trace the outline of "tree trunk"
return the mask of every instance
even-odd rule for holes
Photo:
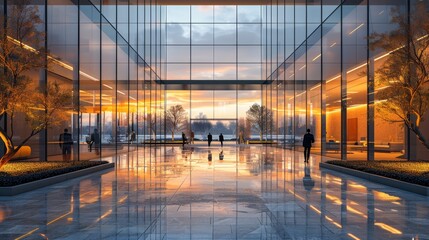
[[[264,133],[260,132],[260,140],[262,143],[263,139],[263,134]]]
[[[15,147],[12,142],[10,138],[4,130],[5,129],[0,128],[0,138],[4,143],[6,147],[6,152],[2,157],[0,160],[0,169],[11,160],[14,155],[19,151],[24,144],[28,142],[29,139],[40,132],[41,131],[32,131],[30,135],[22,141],[19,145]]]
[[[15,151],[13,144],[9,137],[7,135],[5,131],[1,128],[0,129],[0,138],[3,142],[5,145],[6,151],[4,155],[0,158],[0,169],[11,160],[14,155],[16,154],[17,150]]]
[[[411,125],[411,130],[415,133],[418,139],[426,148],[427,149],[429,150],[429,144],[426,139],[420,131],[418,126],[417,128],[414,124],[412,127]],[[409,149],[408,150],[409,152]]]
[[[174,143],[174,131],[172,131],[172,140]]]

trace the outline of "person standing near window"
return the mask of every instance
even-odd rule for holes
[[[69,161],[71,158],[71,148],[73,144],[72,134],[68,133],[68,129],[66,128],[62,134],[60,134],[59,139],[59,145],[62,151],[63,161]]]
[[[224,137],[222,133],[219,135],[219,140],[221,144],[221,147],[223,147],[223,145]]]
[[[314,138],[313,134],[310,133],[310,129],[307,129],[307,133],[305,134],[303,138],[304,156],[304,162],[308,162],[310,156],[311,146],[312,148],[312,143],[314,143]]]
[[[184,132],[182,132],[182,146],[183,148],[186,143],[186,140],[187,142],[186,136]]]
[[[94,129],[94,131],[91,135],[91,141],[93,142],[96,155],[97,155],[101,154],[99,153],[100,141],[100,135],[98,131],[98,129]]]
[[[208,146],[210,147],[212,140],[212,136],[210,132],[208,135]]]

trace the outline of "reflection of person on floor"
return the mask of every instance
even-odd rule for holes
[[[307,133],[305,134],[303,138],[304,156],[304,162],[308,162],[310,156],[310,152],[312,145],[313,142],[314,144],[314,138],[313,134],[310,133],[310,129],[307,129]]]
[[[212,154],[210,149],[208,152],[208,161],[212,161]]]
[[[224,158],[223,149],[219,154],[219,160],[223,160]]]
[[[315,182],[311,177],[311,173],[310,166],[307,164],[305,164],[304,171],[305,176],[303,178],[303,182],[304,188],[308,191],[313,190],[311,189],[315,186]]]
[[[219,135],[219,140],[221,144],[221,147],[223,147],[223,145],[224,137],[222,133]]]
[[[72,134],[68,133],[68,129],[64,129],[64,131],[59,137],[59,145],[62,151],[63,160],[65,161],[69,161],[71,158],[71,148],[73,144]]]
[[[94,129],[94,131],[91,135],[91,139],[92,143],[94,146],[95,151],[96,155],[99,155],[100,139],[100,135],[97,129]]]
[[[208,135],[208,146],[210,147],[212,140],[212,136],[210,132]]]

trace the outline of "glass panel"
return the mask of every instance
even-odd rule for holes
[[[377,93],[388,87],[389,86],[380,82],[380,75],[375,73],[374,85],[375,96],[374,109],[374,155],[376,160],[387,160],[405,158],[407,154],[403,154],[406,152],[406,128],[402,122],[393,123],[385,120],[387,117],[382,115],[393,114],[383,111],[381,103],[386,100],[381,98]],[[397,11],[402,16],[407,16],[407,1],[401,1],[387,2],[378,0],[376,1],[369,1],[370,7],[369,11],[371,28],[370,29],[371,34],[387,34],[398,29],[398,25],[393,23],[392,22],[392,11]],[[370,49],[370,57],[374,62],[374,71],[376,73],[381,69],[388,58],[384,49]],[[420,1],[412,1],[411,4],[412,9],[416,6],[415,3]]]
[[[347,98],[342,100],[347,102],[347,140],[347,149],[354,153],[347,155],[347,159],[354,159],[367,160],[367,153],[363,151],[365,147],[367,136],[367,48],[367,26],[366,22],[367,10],[367,5],[366,1],[362,1],[359,5],[348,5],[346,0],[346,4],[343,7],[343,58],[343,68],[346,72],[347,90]]]
[[[238,22],[242,23],[245,22],[250,22],[257,23],[261,21],[261,6],[249,6],[239,5],[238,8]]]
[[[238,24],[238,43],[241,44],[257,44],[257,45],[261,44],[261,24]]]
[[[80,135],[78,141],[80,145],[80,158],[83,158],[89,152],[92,150],[87,142],[91,134],[95,129],[99,129],[100,97],[100,45],[100,16],[98,10],[90,4],[85,4],[80,7],[80,41],[80,64],[79,68],[80,72],[79,91],[80,103],[80,114],[81,116],[79,125],[80,129]],[[100,144],[98,142],[95,154],[90,157],[98,157]]]
[[[340,16],[341,12],[339,8],[334,14],[329,17],[323,25],[322,31],[323,31],[322,47],[323,65],[322,64],[323,80],[325,85],[326,97],[326,155],[332,157],[341,158],[340,152],[341,132],[341,31]]]
[[[204,5],[199,5],[197,6],[191,6],[192,15],[191,13],[192,19],[192,23],[210,23],[214,21],[214,6]]]
[[[78,59],[76,54],[77,50],[78,38],[77,39],[78,23],[76,17],[78,13],[78,7],[71,1],[62,1],[62,4],[52,4],[48,2],[48,40],[48,48],[53,56],[57,56],[61,61],[64,64],[72,68],[65,68],[55,64],[51,68],[51,73],[48,74],[48,83],[58,83],[61,87],[71,91],[73,90],[73,68],[77,66]],[[67,117],[57,126],[51,126],[48,130],[47,142],[48,146],[47,148],[49,159],[54,159],[50,156],[54,156],[60,160],[59,155],[62,155],[62,149],[58,147],[58,143],[59,135],[67,128],[69,133],[73,134],[72,109],[73,105],[71,100],[66,110],[67,112]],[[72,137],[78,145],[78,136]],[[71,160],[73,160],[74,154],[71,155]]]
[[[190,18],[190,6],[170,5],[172,6],[167,6],[167,22],[172,23],[172,22],[183,23],[189,23],[191,19]]]
[[[192,23],[192,44],[213,44],[214,38],[214,25],[212,24],[196,24]]]

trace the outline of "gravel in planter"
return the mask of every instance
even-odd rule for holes
[[[99,165],[109,163],[105,161],[77,161],[75,162],[12,162],[5,165],[0,171],[0,187],[14,186],[17,185],[46,178],[63,174],[87,168]]]

